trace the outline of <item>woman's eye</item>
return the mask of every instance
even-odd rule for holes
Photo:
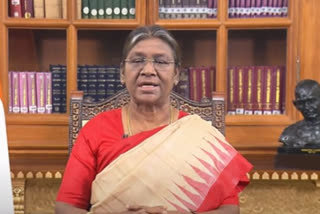
[[[135,63],[143,63],[145,60],[141,58],[136,58],[138,59],[133,59],[132,62]]]
[[[168,64],[168,62],[164,60],[155,60],[155,63],[160,64]]]

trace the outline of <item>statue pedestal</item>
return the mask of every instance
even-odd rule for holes
[[[291,148],[279,147],[278,149],[278,153],[275,157],[275,169],[292,169],[311,170],[320,170],[320,148]]]

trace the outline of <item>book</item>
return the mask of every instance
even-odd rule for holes
[[[105,17],[105,7],[104,3],[105,4],[104,0],[97,0],[98,15],[98,19],[104,19]]]
[[[77,13],[77,19],[81,19],[82,7],[81,2],[83,1],[81,0],[76,0],[77,2],[76,3],[77,11],[76,15]]]
[[[171,6],[172,8],[172,0],[164,0],[164,8],[165,6],[164,17],[166,19],[170,19],[171,17],[172,11]]]
[[[52,73],[50,72],[44,72],[45,91],[45,112],[48,113],[52,113]]]
[[[111,0],[104,0],[105,6],[105,18],[110,19],[114,18],[113,17],[113,1]]]
[[[165,8],[164,1],[166,0],[159,0],[159,5],[158,5],[159,7],[158,11],[159,15],[159,19],[164,19],[165,17]]]
[[[253,80],[254,72],[254,67],[252,66],[248,66],[244,68],[245,75],[244,76],[244,93],[245,91],[244,98],[244,114],[247,115],[252,115],[253,113],[253,94],[255,89],[254,88]]]
[[[45,17],[44,4],[44,0],[34,0],[34,17],[37,18],[43,18]]]
[[[135,19],[136,8],[135,7],[135,0],[128,0],[129,17],[129,19]]]
[[[232,66],[228,68],[228,71],[227,92],[228,95],[226,96],[228,97],[227,102],[228,103],[227,108],[227,113],[231,115],[235,115],[236,113],[236,109],[235,96],[236,88],[235,83],[236,83],[235,79],[236,67],[234,66]]]
[[[20,111],[20,106],[19,89],[19,72],[13,71],[12,74],[12,106],[12,112],[15,113],[19,113]]]
[[[208,7],[208,0],[200,0],[200,17],[198,17],[204,19],[208,18],[208,9],[207,11]]]
[[[27,73],[25,72],[18,72],[19,76],[19,92],[20,112],[23,113],[28,113],[28,107],[27,84]]]
[[[263,105],[262,106],[264,115],[271,115],[272,113],[271,99],[272,97],[272,75],[273,71],[272,66],[265,66],[263,72],[263,94],[262,101]]]
[[[20,18],[22,17],[22,13],[21,0],[9,0],[10,10],[10,15],[11,17]]]
[[[98,70],[97,66],[89,66],[87,67],[88,71],[88,94],[86,98],[92,100],[92,101],[96,101],[97,99],[97,84],[98,80],[97,75]]]
[[[237,0],[229,0],[228,10],[229,18],[234,18],[235,16],[235,9],[236,3],[235,5],[236,1]]]
[[[272,89],[271,94],[272,114],[276,115],[281,114],[281,104],[280,100],[281,92],[281,70],[280,66],[275,66],[273,70],[272,71]]]
[[[65,69],[63,69],[63,66],[57,65],[50,65],[50,71],[52,74],[52,100],[52,112],[55,113],[63,113],[65,109],[63,108],[65,107],[64,102],[66,102],[66,97],[65,99],[66,91],[66,76]]]
[[[120,0],[113,0],[113,19],[120,19],[121,17],[121,4]]]
[[[45,80],[44,73],[42,72],[36,72],[36,82],[37,100],[37,113],[44,114],[45,112],[45,102],[46,98],[45,97]]]
[[[207,6],[207,18],[212,18],[216,17],[214,15],[214,1],[216,0],[206,0],[208,1]],[[230,7],[228,10],[228,15],[229,13]]]
[[[48,18],[57,19],[62,18],[62,0],[45,0],[45,17]]]
[[[187,19],[191,18],[190,17],[190,13],[189,15],[190,11],[190,4],[189,0],[182,0],[182,18]]]
[[[85,19],[89,19],[90,10],[89,5],[89,0],[82,0],[82,18]]]
[[[62,17],[63,19],[67,19],[67,0],[62,0],[62,5],[61,3],[62,9]]]
[[[27,76],[28,94],[28,107],[29,113],[37,113],[37,108],[36,85],[36,77],[35,72],[27,72]]]
[[[244,87],[245,83],[244,79],[244,71],[243,66],[237,66],[235,72],[235,85],[236,89],[234,93],[234,100],[236,107],[236,114],[244,114],[244,98],[245,92]]]
[[[13,112],[12,111],[12,71],[9,71],[8,74],[8,101],[9,113]]]
[[[128,0],[120,0],[120,5],[121,11],[120,18],[123,19],[128,19],[129,15],[128,12],[129,14],[128,4]]]
[[[26,18],[30,18],[34,17],[34,11],[33,0],[21,0],[21,1],[22,17]]]
[[[255,86],[255,90],[253,102],[253,106],[254,114],[257,115],[262,115],[262,99],[263,93],[262,95],[263,85],[263,67],[261,66],[256,66],[254,72],[254,76],[253,83]]]
[[[98,15],[97,1],[99,0],[89,0],[90,16],[89,15],[90,19],[97,19]]]

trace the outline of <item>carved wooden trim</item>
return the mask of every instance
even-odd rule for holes
[[[222,92],[213,92],[212,101],[212,109],[213,107],[212,113],[213,111],[212,118],[212,125],[218,129],[224,136],[225,134],[225,105],[224,96]]]
[[[17,214],[24,214],[25,206],[24,208],[25,196],[25,179],[21,178],[16,178],[18,179],[13,179],[12,183],[12,187],[14,206],[14,213]]]
[[[73,92],[71,96],[70,104],[70,108],[69,127],[69,138],[68,149],[70,154],[72,147],[78,136],[78,134],[82,126],[81,122],[82,120],[81,108],[83,100],[83,93],[81,92]]]
[[[274,180],[291,181],[295,181],[299,180],[306,181],[315,181],[317,186],[319,185],[320,177],[320,171],[300,171],[296,170],[292,171],[280,170],[253,170],[248,174],[248,178],[251,180]]]

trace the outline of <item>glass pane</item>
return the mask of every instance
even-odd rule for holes
[[[9,29],[9,89],[9,112],[18,113],[66,113],[66,30],[41,30]]]
[[[118,91],[125,87],[120,82],[120,74],[119,67],[121,60],[124,42],[130,31],[123,30],[119,31],[93,30],[80,30],[78,33],[78,90],[84,91],[84,98],[88,101],[96,102],[97,101],[102,101],[111,96]]]
[[[179,84],[175,87],[175,91],[179,93],[185,97],[194,100],[199,101],[203,99],[210,99],[213,91],[215,90],[216,68],[216,31],[196,30],[198,31],[171,31],[173,35],[177,40],[181,47],[182,53],[182,68],[180,72],[180,80]]]
[[[287,34],[286,29],[269,30],[233,30],[229,31],[228,42],[228,70],[227,74],[228,78],[228,114],[245,114],[249,115],[254,114],[260,115],[281,114],[285,112],[286,54],[287,41],[286,36]]]

